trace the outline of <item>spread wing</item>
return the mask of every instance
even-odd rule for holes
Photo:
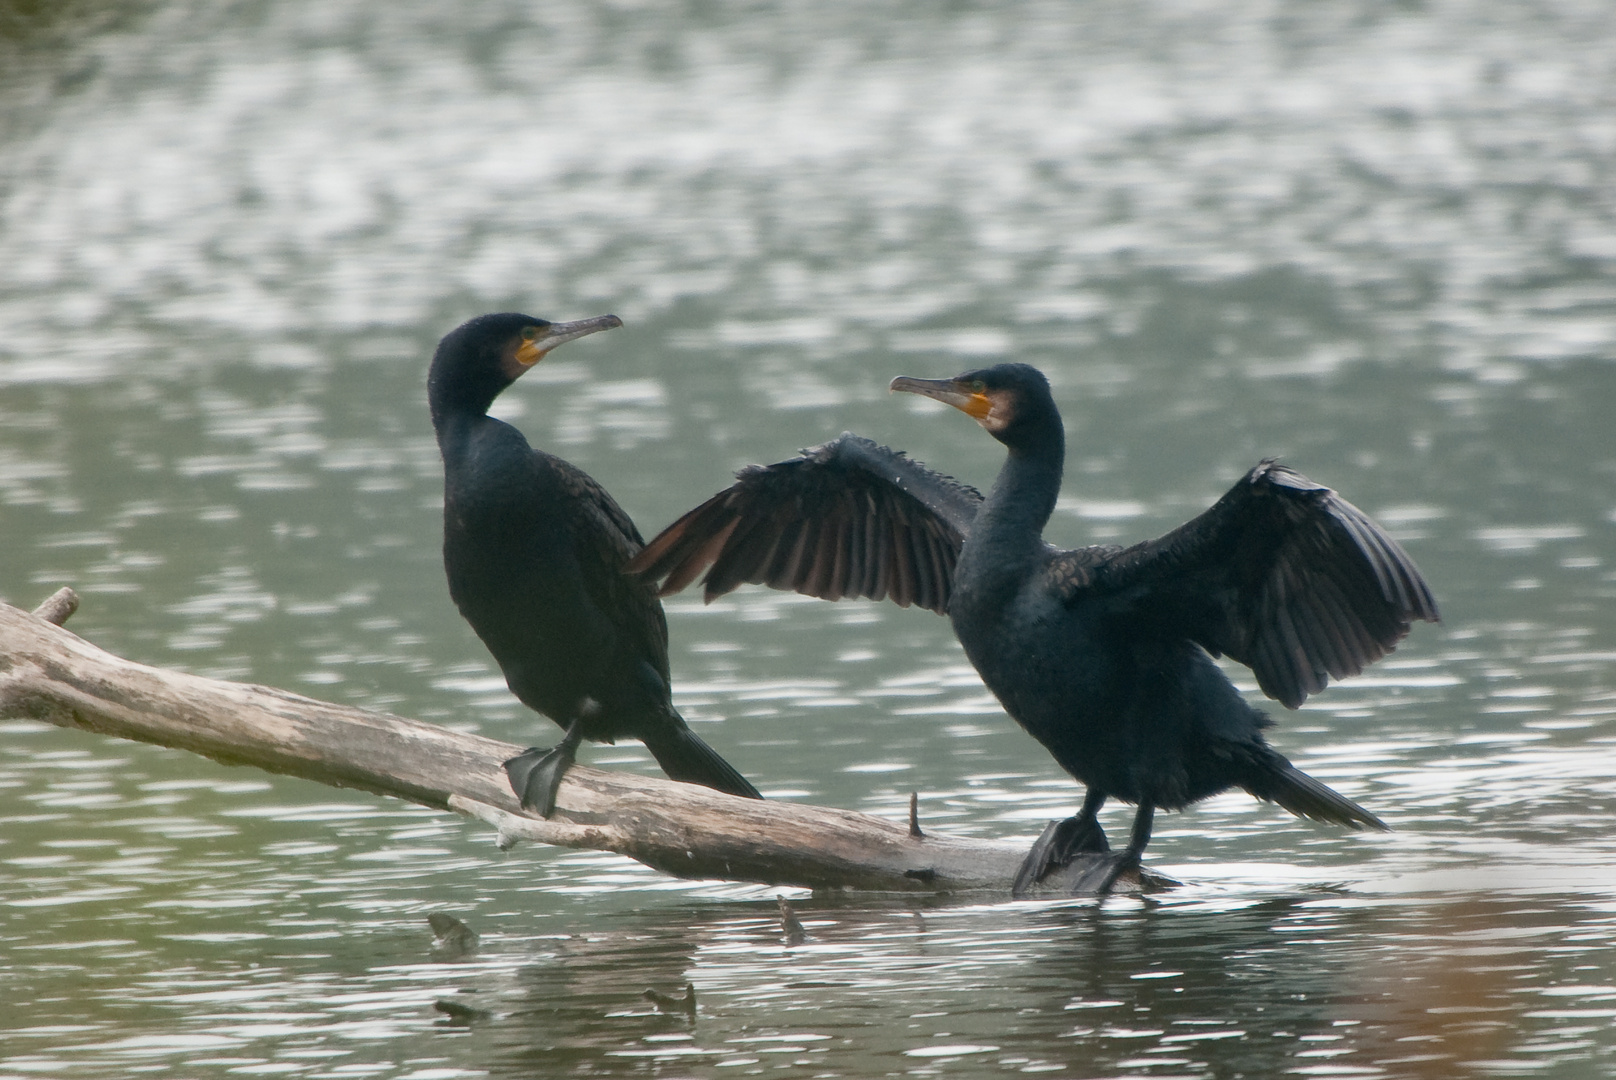
[[[1438,605],[1408,553],[1366,515],[1332,491],[1275,462],[1265,460],[1206,512],[1158,539],[1121,549],[1092,548],[1060,553],[1050,567],[1051,584],[1070,604],[1088,598],[1102,599],[1117,616],[1192,638],[1215,655],[1223,654],[1252,668],[1264,693],[1295,709],[1332,679],[1354,675],[1393,649],[1416,620],[1439,621]]]
[[[660,596],[680,591],[705,571],[704,596],[708,602],[744,583],[757,583],[831,600],[847,597],[890,598],[901,606],[917,604],[942,614],[947,609],[957,556],[983,497],[975,490],[868,439],[848,433],[785,462],[742,469],[735,483],[684,515],[651,541],[629,564],[629,571],[661,583]]]

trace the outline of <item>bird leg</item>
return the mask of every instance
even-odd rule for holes
[[[1012,897],[1022,897],[1051,872],[1069,865],[1078,854],[1110,852],[1109,843],[1096,817],[1108,796],[1091,787],[1086,794],[1084,803],[1078,815],[1059,821],[1051,821],[1030,850],[1019,869],[1012,887]]]
[[[566,731],[561,742],[549,749],[534,747],[504,762],[503,766],[514,793],[518,795],[522,807],[536,812],[547,819],[554,810],[557,791],[563,775],[574,763],[576,750],[583,738],[581,718],[573,721]]]
[[[1130,871],[1137,871],[1141,865],[1143,852],[1150,840],[1153,824],[1154,804],[1143,800],[1138,807],[1128,845],[1123,851],[1109,854],[1084,870],[1073,885],[1072,894],[1105,896],[1110,893],[1119,879]]]

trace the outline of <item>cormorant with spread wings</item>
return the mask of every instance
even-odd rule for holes
[[[933,397],[969,414],[1008,449],[1006,461],[987,497],[894,451],[849,434],[786,462],[742,470],[735,484],[691,511],[650,542],[628,565],[669,594],[705,574],[707,600],[749,581],[826,598],[887,598],[948,614],[970,661],[1007,711],[1088,789],[1080,813],[1048,828],[1029,854],[1015,883],[1018,894],[1080,852],[1102,854],[1077,882],[1077,891],[1108,892],[1122,874],[1137,868],[1158,808],[1176,810],[1235,786],[1311,819],[1358,828],[1386,829],[1373,814],[1295,768],[1264,740],[1268,717],[1248,704],[1212,659],[1221,654],[1253,668],[1263,692],[1294,709],[1333,679],[1352,676],[1393,649],[1416,620],[1437,621],[1437,604],[1408,554],[1368,517],[1334,492],[1273,461],[1263,461],[1202,515],[1159,538],[1128,547],[1096,546],[1062,552],[1041,539],[1060,490],[1065,448],[1063,424],[1044,375],[1026,364],[1002,364],[944,380],[895,379],[891,389]],[[1109,797],[1137,806],[1128,846],[1112,853],[1096,816]]]

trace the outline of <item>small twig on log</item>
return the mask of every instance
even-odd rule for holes
[[[932,835],[916,839],[904,825],[855,812],[790,803],[744,799],[670,780],[575,766],[564,777],[552,819],[539,819],[522,812],[499,765],[519,747],[387,714],[323,702],[278,690],[150,667],[111,655],[42,618],[0,603],[0,717],[21,717],[187,750],[229,764],[246,764],[335,786],[359,788],[477,817],[498,827],[502,844],[521,837],[561,846],[618,852],[676,877],[756,882],[770,885],[936,892],[992,889],[1007,896],[1027,843]],[[1040,887],[1044,895],[1061,894],[1087,866],[1082,858]],[[1147,888],[1171,883],[1146,871],[1142,876]]]
[[[54,625],[61,626],[78,608],[80,601],[76,591],[64,585],[44,601],[31,614]]]
[[[909,836],[913,839],[923,839],[924,835],[919,824],[918,813],[918,792],[912,792],[909,804]]]

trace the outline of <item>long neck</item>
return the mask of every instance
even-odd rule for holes
[[[444,378],[442,372],[435,367],[429,378],[429,408],[441,454],[448,473],[455,472],[466,460],[475,439],[485,439],[508,430],[512,434],[516,434],[514,430],[487,415],[487,409],[503,385],[494,386],[486,381]]]
[[[461,374],[457,376],[436,362],[429,373],[428,396],[430,414],[444,462],[452,471],[468,453],[472,441],[478,434],[505,428],[504,424],[488,416],[487,411],[497,393],[504,388],[504,384]]]
[[[509,384],[491,365],[467,369],[457,368],[453,360],[445,357],[445,350],[441,346],[428,372],[428,402],[432,422],[442,443],[446,431],[457,426],[462,428],[483,418],[494,400]]]
[[[1064,440],[1058,429],[1053,437],[1033,450],[1011,448],[977,519],[978,527],[986,525],[989,533],[1002,542],[1013,537],[1023,538],[1034,547],[1041,543],[1042,531],[1053,512],[1061,486],[1064,460]]]
[[[961,562],[968,565],[967,573],[983,581],[1003,575],[1020,576],[1029,564],[1040,558],[1043,550],[1042,531],[1053,511],[1060,490],[1064,460],[1064,436],[1058,417],[1050,424],[1041,426],[1035,437],[1017,440],[1009,445],[1007,458],[973,524]]]
[[[467,453],[473,437],[480,427],[500,424],[482,412],[469,410],[441,411],[434,409],[432,418],[441,454],[446,465],[452,468],[460,463]]]

